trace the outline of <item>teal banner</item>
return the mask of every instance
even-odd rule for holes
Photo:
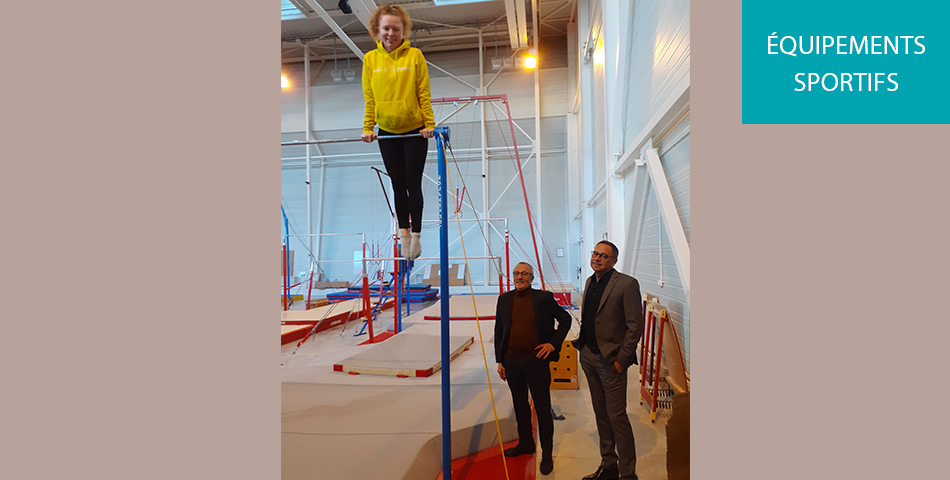
[[[793,2],[744,0],[742,4],[742,124],[950,124],[950,95],[947,84],[950,71],[950,25],[950,1],[797,1]]]

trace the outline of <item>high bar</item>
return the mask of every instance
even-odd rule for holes
[[[362,141],[362,137],[355,137],[351,138],[327,139],[304,141],[297,141],[281,142],[281,146],[300,145],[308,145],[334,143],[355,142]],[[376,136],[376,140],[383,139],[410,138],[416,138],[421,137],[421,134],[409,134],[407,135],[396,135]]]

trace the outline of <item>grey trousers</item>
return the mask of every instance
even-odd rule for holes
[[[611,470],[619,470],[620,478],[636,480],[636,454],[633,430],[626,411],[627,401],[627,370],[619,374],[601,354],[592,353],[585,345],[580,351],[580,362],[588,381],[592,403],[600,441],[601,467]]]

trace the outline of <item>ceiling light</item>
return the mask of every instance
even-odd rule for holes
[[[348,69],[344,71],[344,76],[347,82],[352,81],[353,81],[355,77],[355,71],[351,69]]]
[[[536,68],[537,64],[537,58],[533,55],[529,54],[524,57],[524,59],[523,64],[525,69],[532,69]]]
[[[287,78],[286,77],[282,75],[281,78],[281,87],[283,88],[287,88],[289,87],[289,83]]]
[[[498,57],[495,57],[491,59],[492,67],[493,70],[500,70],[503,66],[503,59]]]
[[[532,69],[536,68],[538,63],[537,52],[535,48],[530,48],[523,58],[523,65],[525,69]]]
[[[343,76],[343,72],[341,70],[335,69],[330,72],[332,78],[334,82],[338,82],[342,80]]]
[[[504,56],[503,61],[504,68],[513,68],[513,58],[511,57],[505,57]]]

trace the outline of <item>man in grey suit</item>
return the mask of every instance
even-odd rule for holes
[[[575,343],[580,352],[580,362],[588,382],[600,441],[601,464],[595,473],[582,478],[586,480],[637,480],[634,435],[626,409],[628,366],[637,364],[636,349],[643,330],[642,302],[637,280],[614,269],[619,253],[617,247],[609,241],[601,241],[596,245],[591,258],[591,267],[595,273],[587,280],[582,306],[580,335]]]

